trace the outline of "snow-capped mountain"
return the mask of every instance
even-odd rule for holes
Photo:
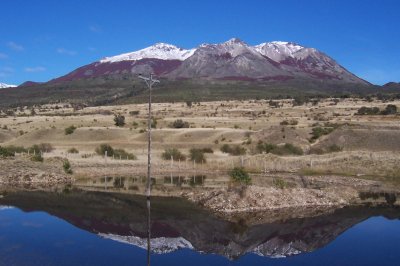
[[[151,242],[151,249],[152,253],[160,254],[164,254],[176,251],[180,249],[194,249],[191,243],[187,240],[182,237],[170,238],[172,237],[161,237],[157,238],[152,238],[150,244]],[[99,236],[119,242],[132,245],[139,247],[143,249],[147,249],[147,238],[142,238],[135,236],[125,236],[113,234],[109,234],[99,233]]]
[[[105,58],[100,60],[100,63],[113,63],[123,61],[134,61],[149,58],[165,60],[178,60],[182,61],[186,59],[192,55],[195,51],[195,49],[188,49],[190,50],[183,49],[173,45],[164,43],[157,43],[157,44],[141,50],[110,57]]]
[[[171,44],[159,43],[141,50],[105,58],[77,69],[66,75],[51,81],[53,83],[85,79],[91,79],[107,77],[107,79],[122,79],[142,73],[153,73],[160,77],[173,80],[186,79],[218,79],[260,81],[297,79],[330,80],[346,83],[367,84],[368,83],[349,72],[330,57],[314,48],[308,48],[292,42],[276,41],[263,43],[258,45],[251,46],[236,37],[223,43],[215,44],[203,44],[196,48],[184,49]]]
[[[5,88],[18,87],[16,85],[12,85],[3,83],[0,83],[0,89]]]

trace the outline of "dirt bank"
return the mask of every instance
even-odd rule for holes
[[[25,186],[50,187],[59,184],[67,184],[73,182],[73,178],[69,175],[65,174],[63,170],[63,160],[59,158],[54,158],[46,160],[43,162],[33,162],[28,157],[24,158],[0,159],[0,186],[5,187]]]

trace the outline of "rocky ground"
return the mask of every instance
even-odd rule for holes
[[[18,186],[29,187],[49,187],[60,184],[67,184],[73,182],[73,179],[71,175],[67,175],[63,170],[63,160],[59,158],[54,158],[46,160],[43,162],[37,162],[31,161],[29,157],[24,158],[3,159],[0,160],[0,187],[14,187]]]

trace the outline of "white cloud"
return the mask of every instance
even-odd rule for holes
[[[77,54],[77,52],[76,51],[68,50],[64,48],[59,48],[56,50],[59,54],[63,54],[72,56]]]
[[[23,46],[16,43],[12,41],[11,41],[7,43],[7,46],[11,49],[15,51],[23,51],[24,49],[24,47]]]
[[[46,68],[41,66],[36,66],[38,67],[27,67],[25,68],[25,72],[29,72],[32,73],[37,72],[41,72],[46,71]]]
[[[0,54],[0,59],[4,59],[8,58],[7,54],[1,53]]]

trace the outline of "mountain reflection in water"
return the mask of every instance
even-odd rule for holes
[[[398,219],[400,215],[399,209],[387,208],[344,208],[331,213],[313,217],[262,222],[240,219],[234,219],[226,220],[216,216],[186,201],[176,198],[161,198],[153,197],[151,203],[151,249],[154,254],[163,254],[172,252],[182,249],[192,249],[202,253],[213,254],[218,254],[230,259],[235,259],[249,253],[270,257],[284,257],[312,251],[324,247],[349,228],[372,216],[383,216],[389,219]],[[6,194],[0,201],[0,205],[7,206],[14,206],[26,212],[37,211],[43,211],[60,218],[77,227],[93,233],[105,238],[147,249],[147,206],[145,197],[123,194],[96,192],[87,192],[74,189],[66,193],[42,192],[35,191],[29,192],[15,192]]]

